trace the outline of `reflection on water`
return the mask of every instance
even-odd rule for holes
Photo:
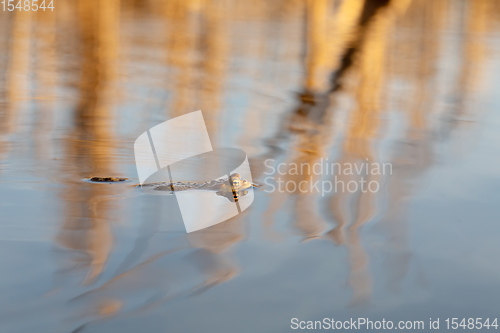
[[[1,12],[0,91],[0,191],[2,198],[0,224],[2,246],[20,242],[22,250],[13,260],[34,261],[38,250],[48,254],[38,283],[34,277],[13,288],[26,289],[13,303],[0,303],[6,314],[6,330],[15,332],[38,326],[43,332],[98,331],[100,326],[127,331],[126,319],[147,317],[186,299],[189,305],[217,304],[224,293],[253,300],[252,290],[236,291],[232,288],[254,288],[252,280],[271,273],[275,285],[286,287],[294,268],[284,264],[294,254],[317,249],[306,262],[319,258],[340,272],[330,281],[314,281],[317,287],[343,295],[341,279],[350,288],[346,297],[340,297],[334,309],[375,305],[390,308],[413,300],[404,290],[428,289],[431,278],[412,230],[412,199],[420,199],[421,183],[452,153],[467,156],[470,146],[463,138],[477,135],[478,122],[486,113],[491,83],[487,73],[498,67],[499,9],[496,0],[445,1],[405,0],[324,0],[264,2],[188,1],[81,0],[58,3],[55,13]],[[263,183],[266,176],[265,162],[312,165],[326,159],[340,163],[393,163],[392,175],[369,175],[367,180],[383,184],[379,192],[346,191],[326,194],[296,190],[285,193],[258,191],[252,209],[224,223],[190,234],[184,233],[175,201],[145,193],[127,184],[94,184],[80,181],[89,176],[136,177],[132,141],[152,125],[201,108],[213,144],[243,149],[250,155],[254,181]],[[19,322],[20,315],[43,304],[32,298],[41,298],[48,314],[64,309],[57,317],[62,327],[36,316],[32,322]],[[294,174],[285,170],[282,180],[311,184],[334,176],[308,173]],[[285,319],[273,327],[286,332],[289,318],[297,315],[291,303],[283,306]],[[279,274],[259,260],[271,260],[281,250]],[[268,296],[280,299],[289,293],[263,284]],[[324,313],[330,303],[320,302],[302,315]],[[380,294],[386,292],[403,295],[396,301],[385,302]],[[10,290],[14,279],[0,279],[1,290]],[[338,179],[346,183],[361,177],[340,174]],[[25,266],[11,273],[15,276],[29,273]],[[269,251],[269,258],[258,258],[259,251]],[[184,323],[189,314],[171,319]],[[253,316],[267,310],[256,305]],[[166,326],[156,319],[149,327]],[[292,288],[307,288],[308,280]],[[30,246],[34,241],[49,247]]]

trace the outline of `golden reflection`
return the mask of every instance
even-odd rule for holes
[[[167,34],[166,38],[167,64],[170,70],[168,80],[174,91],[173,101],[168,105],[169,117],[175,117],[200,108],[204,113],[205,122],[212,141],[216,141],[218,132],[217,123],[221,121],[218,118],[221,107],[222,91],[227,64],[228,42],[228,28],[227,24],[229,3],[225,1],[166,1],[164,12],[167,19]],[[201,20],[195,20],[195,16],[200,16]]]
[[[36,24],[37,28],[35,32],[38,43],[37,44],[36,79],[37,85],[35,98],[40,101],[36,106],[39,111],[36,113],[34,131],[33,135],[35,139],[36,151],[37,158],[42,159],[48,159],[54,156],[53,149],[47,137],[51,138],[53,128],[56,93],[57,77],[56,73],[58,58],[56,40],[56,15],[42,12],[37,17]]]
[[[303,86],[304,91],[299,96],[299,105],[290,116],[285,119],[283,131],[293,133],[295,140],[292,152],[287,157],[285,164],[294,165],[313,164],[325,155],[325,149],[330,140],[331,132],[329,101],[329,95],[323,91],[326,61],[329,57],[329,50],[325,43],[328,31],[332,18],[328,13],[330,3],[326,1],[310,1],[306,2],[306,25],[307,47],[305,64],[306,70]],[[295,214],[294,226],[305,239],[310,239],[318,237],[324,229],[325,224],[316,209],[316,195],[295,187],[290,193],[283,193],[272,197],[269,210],[265,213],[264,224],[267,234],[272,235],[272,231],[268,229],[271,225],[275,213],[279,211],[289,198],[295,201],[294,210]],[[309,184],[315,181],[318,176],[311,173],[292,175],[286,172],[285,175],[279,177],[279,181],[297,184],[302,183]]]
[[[79,22],[82,41],[82,66],[80,84],[80,90],[90,95],[86,98],[81,98],[77,116],[77,122],[88,131],[90,135],[94,135],[100,139],[105,140],[112,135],[113,126],[111,126],[114,115],[114,111],[111,107],[117,98],[115,89],[118,64],[119,22],[119,16],[120,4],[119,0],[112,0],[104,2],[82,0],[78,2],[80,18]]]
[[[199,109],[203,110],[205,122],[212,141],[217,143],[217,134],[219,131],[217,124],[222,120],[219,117],[222,107],[221,100],[223,97],[223,89],[228,63],[229,39],[228,32],[229,28],[227,23],[228,17],[228,8],[229,4],[225,1],[216,1],[204,0],[202,9],[204,17],[203,21],[204,23],[200,30],[200,55],[203,60],[201,60],[200,68],[202,76],[198,78],[198,85],[200,92],[198,101]]]
[[[319,75],[324,75],[327,64],[327,52],[324,51],[327,46],[326,40],[328,29],[328,23],[330,18],[329,7],[331,3],[327,0],[309,0],[307,3],[306,16],[307,14],[307,46],[306,69],[305,89],[309,91],[320,91],[321,87],[317,85],[319,81],[317,77]]]
[[[459,124],[463,124],[471,119],[471,113],[476,113],[467,107],[467,99],[471,99],[477,92],[481,91],[480,83],[484,81],[480,74],[483,74],[481,70],[485,60],[488,51],[487,44],[484,39],[488,30],[488,23],[492,21],[490,18],[495,9],[491,1],[479,0],[468,2],[466,7],[467,15],[462,19],[466,22],[461,22],[463,27],[462,50],[460,62],[460,73],[456,85],[456,90],[454,93],[457,99],[456,111],[453,115],[451,121],[453,127]]]
[[[352,165],[359,163],[382,163],[376,159],[372,146],[374,138],[380,134],[379,123],[381,107],[381,90],[385,86],[383,75],[385,69],[387,37],[390,32],[395,20],[407,7],[410,1],[392,1],[386,6],[376,7],[366,2],[360,22],[366,21],[365,26],[360,25],[357,38],[359,44],[354,46],[359,48],[356,67],[358,77],[355,95],[356,105],[351,113],[350,125],[347,130],[343,147],[339,160],[342,165],[346,163]],[[369,301],[371,296],[371,280],[368,268],[368,257],[362,245],[359,233],[361,227],[375,217],[379,192],[361,191],[354,193],[344,191],[332,196],[330,207],[332,215],[337,219],[337,226],[328,233],[335,242],[346,245],[349,252],[349,260],[351,264],[349,282],[353,289],[352,304],[361,304]],[[383,183],[381,176],[369,174],[364,179],[368,183],[372,182]],[[339,175],[339,180],[347,184],[352,176]],[[354,212],[347,211],[345,207],[354,206]],[[348,234],[344,236],[344,230],[348,226]]]
[[[167,34],[166,38],[167,64],[170,69],[170,75],[173,79],[174,84],[172,88],[174,92],[174,101],[168,109],[170,117],[176,117],[191,111],[199,109],[194,101],[197,99],[192,89],[196,84],[195,56],[196,44],[196,32],[195,21],[192,17],[196,14],[197,6],[193,6],[193,1],[174,0],[165,2],[164,14],[167,19]]]
[[[26,104],[30,97],[30,91],[28,78],[30,69],[31,38],[34,14],[30,12],[26,13],[15,12],[10,19],[10,37],[7,58],[7,65],[5,77],[5,106],[1,108],[0,129],[2,135],[7,135],[19,129],[22,125],[17,123],[21,117],[21,113],[26,111]]]
[[[226,251],[243,239],[242,216],[175,240],[181,244],[171,250],[146,255],[150,241],[158,236],[158,227],[154,222],[144,221],[132,250],[115,272],[112,278],[102,285],[74,298],[70,304],[82,309],[80,318],[81,327],[109,316],[130,315],[159,305],[180,293],[198,294],[236,276],[239,270]],[[182,114],[198,104],[203,108],[209,134],[217,134],[216,120],[219,112],[227,50],[224,20],[224,3],[200,2],[195,5],[189,2],[173,1],[166,4],[169,30],[166,43],[168,47],[168,65],[173,73],[175,94],[172,105],[168,108],[170,118]],[[111,38],[109,31],[101,37],[90,19],[101,20],[86,11],[88,5],[82,5],[81,13],[89,24],[81,26],[85,44],[81,89],[82,96],[78,110],[78,139],[73,142],[71,156],[90,156],[89,168],[92,172],[105,174],[113,171],[112,159],[112,131],[105,131],[107,127],[113,129],[115,120],[111,111],[116,101],[116,94],[113,90],[116,70],[114,55],[118,54],[115,43],[106,43],[104,48],[98,47],[105,38]],[[123,187],[91,186],[85,191],[70,191],[78,194],[66,196],[69,213],[80,209],[83,213],[82,219],[69,218],[60,234],[59,243],[69,248],[85,252],[90,258],[86,283],[94,283],[105,270],[114,243],[111,225],[111,213],[117,210],[112,203]],[[176,255],[180,251],[190,251],[183,262],[169,263],[178,273],[158,269],[158,265]],[[190,280],[182,275],[189,266],[194,267],[198,281],[191,287],[184,287],[183,280]],[[161,214],[161,204],[156,200],[148,198],[158,204],[147,214],[150,218],[169,221],[169,217]],[[190,16],[200,11],[204,17],[205,27],[190,24]],[[199,52],[204,58],[198,69],[195,60],[197,40],[202,40]],[[146,295],[154,286],[155,293],[149,300],[142,302],[137,300]],[[116,8],[109,8],[106,15],[116,15]],[[202,73],[198,85],[195,81],[198,75],[191,77],[196,73]],[[74,237],[75,233],[81,238],[78,244]],[[119,39],[116,30],[114,38]],[[183,291],[171,291],[177,288]]]
[[[168,65],[172,68],[175,94],[169,108],[169,116],[174,117],[200,108],[204,114],[204,118],[212,143],[217,142],[217,135],[220,131],[218,123],[223,122],[230,125],[232,121],[225,119],[220,119],[222,104],[224,79],[226,74],[228,60],[229,44],[228,10],[231,5],[228,1],[215,1],[202,0],[198,1],[173,1],[165,3],[165,16],[167,17],[169,30],[167,35]],[[238,270],[230,260],[224,259],[224,252],[243,239],[244,231],[239,221],[241,217],[228,222],[219,224],[202,231],[192,233],[187,236],[190,246],[198,250],[189,257],[193,264],[199,267],[202,274],[206,276],[205,286],[212,286],[236,276]],[[193,15],[200,15],[199,25],[194,22]],[[202,260],[209,260],[213,265],[209,268]],[[205,258],[200,261],[199,257]]]
[[[102,186],[89,186],[82,191],[81,179],[91,172],[108,174],[113,171],[111,149],[112,131],[115,123],[113,108],[116,97],[115,81],[117,72],[116,68],[118,55],[118,27],[119,1],[114,0],[98,5],[100,10],[96,11],[97,1],[79,1],[80,29],[82,41],[82,68],[80,82],[80,99],[76,111],[75,130],[67,140],[68,145],[66,154],[67,164],[72,167],[65,172],[72,177],[67,183],[62,196],[66,202],[66,219],[57,238],[57,243],[65,248],[75,250],[77,255],[70,259],[77,268],[86,270],[84,283],[88,284],[94,282],[104,270],[113,246],[113,238],[111,230],[111,206],[107,197],[117,193],[119,189]],[[74,166],[79,166],[75,171]]]

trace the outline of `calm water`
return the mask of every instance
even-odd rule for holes
[[[499,219],[500,155],[500,6],[496,0],[442,1],[251,1],[176,1],[59,0],[53,13],[0,12],[0,289],[0,333],[15,332],[291,332],[290,319],[310,320],[358,318],[428,321],[430,317],[500,317]],[[256,191],[253,205],[241,215],[203,231],[186,234],[174,197],[154,196],[131,186],[137,182],[133,148],[134,140],[150,127],[177,116],[202,109],[213,146],[240,148],[249,156],[254,182],[265,184],[269,165],[311,165],[326,160],[339,163],[391,163],[394,172],[369,178],[381,184],[378,192],[269,191],[266,185]],[[292,174],[285,168],[283,179],[308,184],[332,179],[332,175]],[[81,181],[88,176],[126,176],[131,182],[115,184],[97,184]]]

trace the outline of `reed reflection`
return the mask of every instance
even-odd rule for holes
[[[0,88],[1,99],[0,116],[0,157],[7,156],[11,149],[12,144],[10,136],[22,126],[19,122],[20,114],[26,112],[27,105],[26,101],[30,98],[30,92],[28,80],[28,75],[30,68],[30,45],[32,24],[34,15],[30,13],[23,15],[20,13],[16,13],[6,19],[3,25],[10,33],[9,38],[4,42],[6,46],[5,63],[4,73],[2,73],[2,85]]]
[[[462,16],[458,23],[460,24],[463,30],[462,34],[459,73],[458,77],[451,93],[456,103],[452,108],[454,110],[449,116],[449,122],[447,125],[451,128],[444,133],[447,137],[450,133],[449,132],[455,128],[470,124],[473,120],[476,112],[472,111],[471,104],[476,101],[475,96],[481,89],[481,83],[484,79],[483,67],[489,52],[485,38],[490,31],[489,23],[493,21],[492,17],[496,12],[493,2],[481,0],[479,1],[470,1],[464,5],[464,11],[468,14]]]
[[[377,223],[383,214],[379,229],[386,234],[393,256],[384,263],[389,286],[397,286],[404,280],[412,257],[407,235],[409,226],[404,220],[404,209],[395,203],[412,189],[410,185],[432,164],[433,140],[426,121],[430,113],[437,112],[432,106],[438,88],[428,84],[436,83],[439,41],[447,9],[445,2],[428,3],[420,1],[413,4],[409,1],[366,1],[362,6],[356,2],[344,2],[339,9],[347,13],[333,25],[323,13],[328,12],[328,6],[323,1],[309,3],[307,19],[306,75],[304,79],[304,89],[299,98],[299,107],[286,116],[284,126],[276,136],[268,140],[272,153],[260,157],[262,161],[277,154],[276,147],[289,146],[290,151],[284,158],[284,163],[293,165],[314,164],[322,157],[333,157],[327,154],[327,149],[335,146],[336,135],[329,126],[339,120],[339,99],[347,95],[352,97],[355,106],[349,113],[349,119],[342,142],[337,143],[341,148],[337,160],[341,165],[371,162],[381,162],[380,140],[383,130],[380,121],[389,104],[387,98],[391,94],[382,92],[389,87],[387,78],[395,80],[400,71],[414,70],[403,79],[416,84],[403,105],[409,120],[408,137],[402,141],[411,141],[412,150],[397,150],[392,158],[396,172],[389,180],[376,175],[370,175],[367,181],[375,181],[382,184],[389,181],[389,197],[384,197],[383,192],[342,192],[332,195],[328,200],[327,218],[332,217],[336,226],[323,235],[337,244],[347,246],[351,267],[349,281],[353,291],[352,304],[357,305],[370,302],[372,283],[368,265],[368,256],[363,247],[360,235],[362,226],[371,221]],[[294,227],[307,239],[322,238],[323,223],[322,217],[307,213],[315,210],[317,198],[312,193],[272,193],[270,207],[265,214],[266,233],[273,234],[271,227],[275,215],[290,199],[295,201]],[[387,49],[395,46],[387,42],[388,38],[401,32],[394,30],[394,24],[403,24],[422,41],[408,40],[406,53],[419,54],[417,63],[410,63],[407,58],[391,54]],[[328,46],[328,40],[322,35],[328,26],[335,26],[340,31],[348,32],[344,38],[337,36],[332,40],[336,42],[335,47]],[[415,168],[405,166],[405,172],[401,173],[400,160],[409,154],[415,156]],[[285,176],[284,182],[314,181],[311,173],[298,176]],[[329,70],[332,75],[329,86],[325,87],[325,59],[333,59]],[[356,177],[339,174],[339,180],[345,184]],[[389,200],[391,204],[387,213],[378,210]],[[398,67],[387,67],[388,60],[398,61]],[[477,14],[473,10],[469,15]]]
[[[378,153],[373,151],[374,141],[380,132],[379,123],[382,102],[381,91],[385,85],[383,76],[385,60],[386,40],[394,21],[406,8],[410,1],[394,1],[388,2],[380,1],[376,7],[373,2],[366,2],[360,20],[360,25],[356,39],[349,53],[356,55],[358,80],[355,95],[356,106],[352,109],[350,124],[345,135],[345,140],[339,159],[341,164],[372,163],[382,163],[377,157]],[[380,206],[378,202],[381,192],[361,191],[354,193],[344,191],[332,196],[330,200],[330,211],[338,223],[335,228],[326,233],[338,244],[345,244],[349,251],[349,258],[351,265],[349,281],[353,291],[351,304],[361,304],[369,301],[371,294],[372,284],[368,267],[368,257],[362,245],[359,233],[362,226],[376,217],[376,208]],[[380,184],[385,182],[380,175],[367,174],[365,178],[368,183],[373,182]],[[351,179],[345,178],[358,176],[353,176],[340,175],[340,180],[347,184]],[[345,207],[355,207],[351,213]],[[348,235],[343,233],[348,226]]]
[[[51,144],[54,125],[54,110],[56,105],[57,73],[57,63],[59,59],[57,52],[56,31],[57,27],[56,22],[56,16],[51,14],[42,12],[37,17],[36,25],[37,29],[35,33],[37,41],[36,77],[37,77],[36,98],[40,101],[35,107],[37,110],[34,123],[33,134],[36,154],[38,159],[45,160],[54,156],[54,148]]]
[[[67,169],[62,171],[70,177],[65,180],[66,187],[61,196],[66,203],[65,212],[66,217],[56,241],[61,246],[71,251],[63,252],[70,257],[66,263],[70,271],[74,268],[85,271],[84,284],[92,284],[104,271],[113,246],[113,239],[111,230],[112,212],[108,197],[118,193],[118,189],[101,186],[83,186],[80,180],[91,172],[109,174],[114,170],[111,145],[114,117],[113,109],[115,100],[116,61],[118,50],[118,27],[119,1],[109,1],[99,7],[100,11],[96,12],[95,7],[98,2],[80,1],[79,5],[82,60],[82,70],[80,74],[79,101],[75,111],[75,127],[66,139],[66,163]]]
[[[166,213],[163,209],[165,202],[162,198],[145,196],[143,202],[148,202],[143,208],[143,217],[131,250],[111,272],[112,277],[101,284],[94,283],[91,289],[71,299],[69,305],[79,309],[77,331],[111,316],[117,317],[135,315],[163,304],[167,301],[183,295],[196,295],[236,276],[239,270],[233,259],[226,252],[245,237],[241,216],[198,232],[187,235],[164,234],[160,231],[158,221],[168,221],[174,218],[171,211]],[[178,116],[196,105],[204,110],[205,120],[212,139],[221,130],[217,127],[224,74],[227,38],[224,34],[224,3],[203,2],[193,8],[193,3],[172,1],[167,4],[168,31],[167,42],[167,65],[170,70],[169,77],[174,83],[169,89],[175,90],[172,104],[167,107],[170,117]],[[89,167],[94,172],[113,172],[112,161],[107,156],[111,155],[112,131],[106,131],[107,126],[112,129],[115,121],[109,112],[116,102],[113,86],[116,71],[109,68],[115,63],[118,50],[106,48],[116,45],[116,39],[103,48],[99,47],[101,40],[113,38],[119,39],[117,35],[98,36],[100,30],[86,17],[82,33],[86,42],[83,61],[86,75],[81,78],[81,102],[77,112],[77,131],[80,139],[91,137],[92,151],[74,151],[73,156],[94,156]],[[114,243],[112,235],[111,213],[116,210],[111,204],[123,187],[99,187],[91,186],[89,197],[83,197],[81,192],[74,200],[75,204],[68,209],[73,212],[78,204],[92,202],[91,210],[94,214],[84,220],[88,225],[86,233],[95,237],[95,244],[88,244],[80,247],[93,255],[95,259],[89,264],[90,276],[86,281],[92,283],[104,272]],[[68,243],[69,234],[74,233],[74,223],[82,224],[71,219],[63,229],[60,242],[69,248],[73,245]],[[204,17],[205,26],[201,27],[190,23],[193,11]],[[204,60],[198,67],[193,59],[198,52]],[[202,84],[193,84],[198,75],[192,75],[201,72]],[[155,246],[156,241],[169,237],[162,247]],[[117,7],[108,10],[107,15],[117,15]],[[202,39],[201,45],[193,42]],[[82,210],[88,209],[84,204]]]
[[[173,101],[169,106],[170,116],[178,116],[188,111],[199,109],[203,110],[205,123],[212,142],[217,142],[217,136],[220,131],[218,123],[224,111],[221,102],[224,92],[223,87],[228,63],[229,41],[228,28],[229,10],[230,4],[223,1],[206,1],[196,2],[174,1],[166,4],[165,11],[168,24],[171,28],[167,37],[168,65],[172,68],[175,85]],[[244,230],[241,223],[241,217],[219,224],[204,230],[186,235],[191,247],[197,250],[188,257],[206,278],[203,290],[229,279],[237,275],[238,269],[233,260],[229,260],[224,253],[244,238]],[[196,24],[191,17],[196,14],[201,15],[200,25]],[[200,165],[200,175],[204,167]]]

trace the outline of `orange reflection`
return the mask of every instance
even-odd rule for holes
[[[79,1],[80,27],[82,42],[82,68],[80,82],[80,100],[76,111],[75,130],[67,140],[66,158],[70,169],[65,171],[70,177],[61,196],[66,202],[66,218],[57,237],[57,243],[65,248],[76,251],[76,255],[69,259],[73,266],[86,271],[85,284],[93,283],[104,270],[113,245],[113,238],[110,225],[111,220],[109,196],[118,193],[119,188],[100,186],[84,186],[80,180],[91,172],[108,174],[113,171],[111,144],[114,119],[112,108],[115,102],[115,92],[116,68],[118,52],[118,27],[119,1],[113,0],[98,5],[97,1]]]

